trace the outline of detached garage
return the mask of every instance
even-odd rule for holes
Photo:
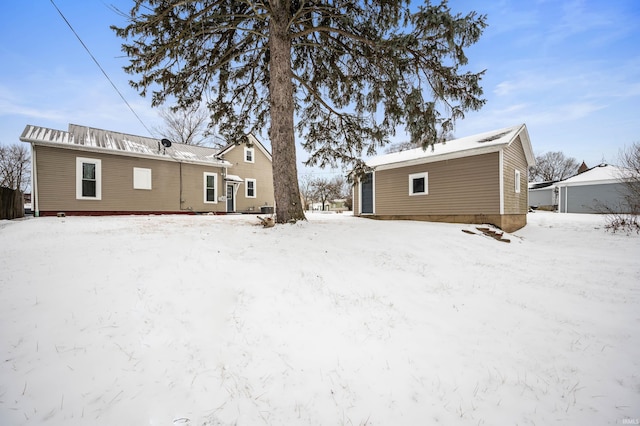
[[[535,162],[526,126],[522,124],[513,127],[505,128],[437,144],[425,150],[420,148],[378,156],[365,162],[374,170],[354,184],[354,214],[379,219],[400,219],[463,223],[492,224],[507,232],[512,232],[526,225],[528,206],[527,176],[529,167]]]
[[[629,172],[616,166],[605,164],[601,164],[573,177],[554,184],[558,189],[558,211],[562,213],[630,213],[631,209],[627,200],[627,189],[620,179],[629,178]]]

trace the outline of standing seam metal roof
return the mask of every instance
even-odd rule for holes
[[[230,166],[230,163],[218,158],[219,149],[176,143],[172,143],[171,147],[165,148],[158,139],[93,128],[92,127],[69,124],[69,131],[64,131],[31,125],[26,126],[20,138],[24,142],[53,146],[64,146],[81,150],[150,157],[169,161],[188,162],[219,166]]]

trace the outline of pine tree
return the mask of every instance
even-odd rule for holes
[[[426,147],[436,142],[439,132],[451,132],[455,120],[464,116],[465,111],[479,109],[484,103],[479,82],[482,74],[461,70],[468,61],[463,50],[478,40],[485,26],[485,17],[472,12],[465,15],[453,14],[446,2],[413,6],[407,1],[363,1],[359,2],[278,0],[267,1],[203,0],[135,0],[127,26],[113,28],[118,36],[126,40],[122,47],[131,60],[124,70],[139,77],[130,83],[144,96],[150,93],[155,107],[173,97],[183,109],[206,100],[213,121],[222,135],[231,139],[246,133],[258,133],[267,125],[272,148],[275,197],[278,223],[304,218],[297,178],[295,135],[299,134],[302,146],[311,153],[307,165],[350,165],[357,174],[366,168],[360,159],[363,153],[371,154],[388,142],[398,126],[404,125],[413,140]]]

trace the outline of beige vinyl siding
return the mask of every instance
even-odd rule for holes
[[[224,211],[224,203],[205,205],[203,201],[203,171],[222,174],[222,168],[182,164],[183,174],[180,180],[180,164],[175,162],[114,155],[69,149],[36,146],[39,211],[50,211],[157,212],[180,212],[180,186],[182,180],[184,204],[182,210],[186,210],[190,207],[197,211]],[[76,161],[77,157],[102,160],[102,200],[76,200]],[[151,169],[152,190],[142,190],[133,188],[133,167]]]
[[[376,171],[375,180],[375,215],[452,215],[475,214],[499,214],[499,153],[490,153],[481,155],[392,169]],[[428,172],[428,194],[409,196],[409,174]]]
[[[525,155],[519,135],[509,146],[504,149],[503,159],[504,199],[504,214],[526,214],[528,209],[528,169]],[[520,173],[520,193],[515,193],[515,172],[517,169]]]
[[[220,168],[182,163],[182,180],[183,184],[182,195],[182,209],[197,212],[226,212],[226,203],[223,201],[219,201],[219,197],[225,194],[224,188],[222,182],[222,169]],[[205,183],[204,176],[205,172],[216,174],[216,203],[205,203]]]
[[[359,182],[356,182],[353,187],[352,200],[352,210],[353,214],[360,214],[360,186]]]
[[[258,146],[254,144],[254,162],[244,162],[244,149],[245,145],[239,145],[225,153],[224,159],[233,165],[227,170],[229,174],[237,175],[243,179],[256,179],[256,198],[245,198],[245,182],[241,183],[236,194],[236,211],[240,212],[251,211],[255,211],[260,212],[260,207],[267,205],[273,207],[274,205],[274,193],[272,169],[272,162]]]

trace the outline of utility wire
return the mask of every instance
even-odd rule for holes
[[[117,87],[97,60],[83,41],[74,29],[70,23],[55,3],[54,0],[49,0],[52,4],[66,23],[87,52],[117,93],[134,115],[138,119],[142,125],[147,131],[150,136],[152,133],[135,111]]]

